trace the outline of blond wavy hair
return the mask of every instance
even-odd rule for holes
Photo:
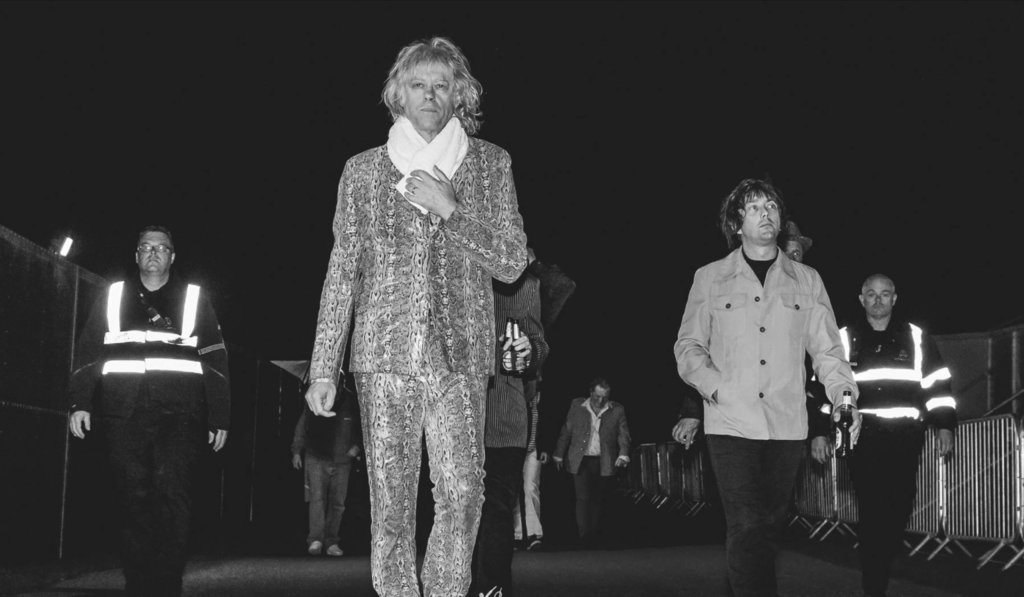
[[[468,134],[475,134],[482,125],[482,113],[480,109],[481,96],[483,91],[480,82],[471,75],[468,60],[459,48],[447,38],[435,37],[428,40],[422,40],[406,46],[400,51],[394,64],[391,68],[382,93],[383,103],[389,108],[393,122],[405,114],[400,102],[401,98],[400,86],[414,68],[422,64],[438,64],[447,68],[452,75],[456,105],[455,114]]]

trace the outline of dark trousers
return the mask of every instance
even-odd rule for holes
[[[319,541],[328,546],[338,544],[341,521],[344,513],[352,462],[336,463],[331,459],[323,459],[307,450],[305,463],[306,477],[309,494],[309,532],[307,543]]]
[[[909,521],[917,491],[917,473],[921,451],[924,441],[924,428],[920,423],[906,419],[887,420],[864,414],[862,432],[849,460],[851,476],[858,501],[859,513],[858,536],[859,541],[858,552],[862,569],[862,584],[867,593],[884,594],[888,584],[893,562],[900,547],[903,534]]]
[[[514,527],[513,516],[522,482],[522,474],[526,453],[526,448],[496,448],[486,447],[484,467],[484,502],[482,507],[479,530],[474,551],[472,580],[470,595],[501,595],[508,597],[513,595],[511,571],[514,548]]]
[[[727,523],[726,553],[728,574],[734,597],[770,597],[777,594],[775,563],[779,540],[793,492],[798,469],[804,454],[804,441],[756,440],[724,435],[707,435],[709,454],[722,499]]]
[[[574,484],[576,495],[576,517],[579,535],[581,539],[588,543],[596,541],[600,535],[603,507],[614,481],[614,476],[602,476],[600,458],[596,456],[584,456],[577,472],[574,476]]]
[[[200,449],[204,445],[205,427],[197,418],[188,415],[137,410],[129,419],[110,419],[105,422],[108,453],[120,505],[120,544],[127,594],[141,596],[180,596],[187,552],[190,518],[192,476]]]

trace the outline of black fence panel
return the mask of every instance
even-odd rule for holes
[[[67,384],[70,373],[76,325],[83,318],[89,303],[103,292],[105,284],[102,279],[0,226],[0,397],[0,509],[0,560],[18,566],[57,561],[62,556],[66,462],[68,456],[67,407]]]
[[[3,520],[0,524],[0,560],[13,566],[20,566],[56,560],[60,550],[64,453],[67,418],[63,413],[8,404],[0,405],[0,480],[0,516]]]

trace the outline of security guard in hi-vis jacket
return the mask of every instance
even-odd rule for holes
[[[927,423],[937,428],[937,451],[940,458],[952,451],[957,420],[956,404],[951,391],[951,375],[931,337],[918,326],[892,317],[897,297],[895,284],[888,276],[876,273],[865,280],[859,297],[867,318],[839,331],[860,392],[857,405],[863,417],[861,432],[850,457],[850,469],[859,507],[859,552],[865,596],[874,597],[885,596],[892,565],[911,514],[917,490],[916,477]]]
[[[227,353],[215,313],[203,290],[171,275],[175,254],[171,232],[153,225],[140,232],[135,257],[140,276],[113,283],[95,306],[77,343],[71,382],[70,432],[79,439],[92,430],[93,422],[103,434],[119,500],[121,552],[128,596],[181,596],[190,518],[190,484],[195,465],[205,442],[218,452],[226,443],[230,409]]]

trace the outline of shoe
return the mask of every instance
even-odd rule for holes
[[[322,543],[319,541],[314,541],[309,544],[308,550],[307,550],[310,555],[320,555],[322,548]]]
[[[344,554],[343,550],[336,544],[333,544],[328,547],[326,551],[327,555],[336,557],[343,556]]]
[[[539,551],[543,549],[543,546],[541,537],[533,536],[528,540],[526,549],[529,551]]]

